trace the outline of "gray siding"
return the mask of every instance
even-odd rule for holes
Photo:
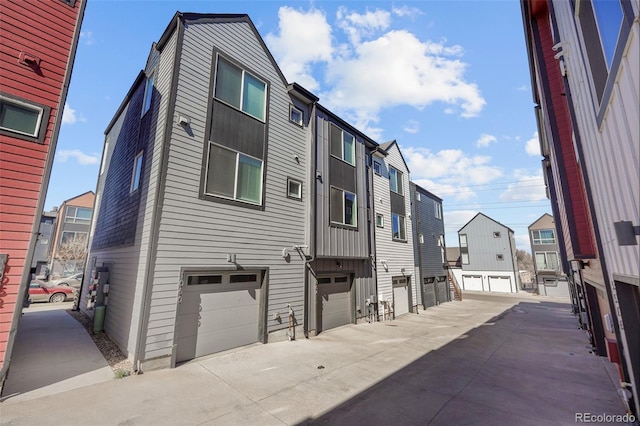
[[[170,355],[172,350],[181,267],[235,268],[234,264],[227,262],[227,253],[236,254],[237,269],[268,269],[267,332],[286,328],[286,323],[273,320],[273,312],[286,312],[289,303],[300,318],[303,311],[304,277],[304,261],[294,250],[288,260],[282,257],[282,249],[305,243],[305,202],[286,198],[287,177],[298,179],[306,186],[306,130],[288,121],[290,99],[280,75],[248,21],[218,23],[186,24],[180,61],[175,113],[188,116],[191,120],[188,130],[177,123],[175,117],[169,117],[173,122],[157,245],[156,259],[151,272],[153,284],[145,349],[146,359]],[[264,166],[266,171],[264,211],[199,198],[199,193],[205,144],[205,131],[211,90],[212,52],[215,48],[268,80],[267,158]]]
[[[413,223],[416,230],[413,238],[416,256],[416,265],[420,267],[422,278],[427,277],[445,276],[446,272],[443,266],[441,247],[438,244],[439,237],[444,234],[444,220],[435,218],[435,205],[442,202],[435,199],[427,192],[411,183],[411,194],[414,214]],[[418,248],[420,233],[424,238],[424,243]],[[421,195],[421,200],[417,201],[415,194],[417,190]]]
[[[321,177],[315,181],[316,189],[316,207],[315,211],[316,217],[315,223],[316,231],[316,257],[369,258],[369,245],[367,207],[365,151],[365,146],[361,138],[355,133],[356,141],[356,189],[358,213],[357,218],[357,229],[350,229],[330,225],[330,164],[332,159],[329,148],[329,119],[325,114],[318,112],[316,118],[316,170]]]
[[[469,258],[469,264],[462,264],[462,269],[472,271],[514,271],[512,248],[512,240],[509,229],[505,226],[487,217],[482,214],[478,214],[457,233],[466,234],[467,238]],[[498,262],[497,258],[498,253],[503,255],[503,260]],[[500,232],[500,238],[494,238],[494,232]]]

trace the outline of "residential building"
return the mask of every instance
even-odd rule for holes
[[[309,181],[310,113],[314,100],[287,83],[248,15],[193,14],[177,12],[157,43],[153,44],[144,70],[139,74],[105,132],[105,145],[99,180],[87,271],[100,284],[109,284],[104,328],[139,370],[168,367],[193,358],[247,344],[292,338],[297,329],[302,330],[308,250]],[[100,305],[100,288],[97,299],[83,291],[81,308],[91,314],[87,306]]]
[[[63,202],[58,211],[50,246],[50,276],[54,278],[65,275],[70,275],[82,271],[85,263],[88,238],[95,199],[95,194],[92,190]]]
[[[45,278],[48,277],[49,271],[49,263],[52,241],[58,212],[56,208],[49,212],[43,212],[41,217],[37,242],[35,248],[31,265],[31,268],[35,268],[35,273],[37,277]]]
[[[560,260],[558,244],[554,219],[550,214],[545,213],[528,227],[530,240],[531,252],[533,257],[535,278],[535,283],[540,295],[558,296],[570,297],[569,289],[565,273],[562,268]]]
[[[85,6],[85,0],[55,0],[44,2],[29,1],[19,2],[3,2],[0,17],[0,73],[2,77],[0,91],[0,208],[0,314],[0,387],[6,376],[24,299],[30,279],[33,254],[35,248],[57,141],[62,121],[62,114],[67,94]]]
[[[637,117],[640,113],[640,66],[640,5],[638,1],[577,0],[570,2],[551,0],[522,0],[521,4],[543,160],[543,165],[558,231],[560,254],[571,283],[586,306],[589,327],[596,353],[605,356],[618,365],[622,386],[631,393],[630,404],[636,416],[640,411],[640,253],[638,246],[640,191],[640,130]]]
[[[447,253],[448,249],[445,244],[444,222],[442,204],[443,200],[415,183],[410,182],[411,200],[412,208],[411,219],[414,230],[413,247],[415,258],[415,267],[416,287],[420,289],[420,302],[424,309],[451,300],[451,295],[447,273]]]
[[[518,273],[514,231],[510,228],[479,212],[458,231],[461,262],[461,270],[454,270],[457,281],[464,290],[486,291],[512,293],[518,292],[520,288]]]
[[[380,145],[379,149],[373,151],[371,156],[373,188],[372,214],[375,219],[375,265],[377,280],[377,291],[380,314],[395,317],[411,312],[416,312],[420,297],[416,283],[413,244],[413,228],[411,216],[411,195],[409,183],[409,171],[396,140]]]
[[[372,298],[376,298],[376,278],[372,263],[373,244],[370,218],[372,185],[367,168],[367,159],[378,144],[319,104],[315,107],[314,122],[315,141],[311,161],[313,167],[309,182],[311,196],[309,228],[311,232],[311,251],[307,279],[305,320],[307,333],[317,334],[325,330],[360,320],[375,320],[377,306]]]

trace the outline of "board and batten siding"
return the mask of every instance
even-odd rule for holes
[[[376,157],[381,164],[381,175],[373,174],[373,217],[375,221],[376,214],[384,214],[384,228],[375,227],[375,237],[376,265],[378,288],[378,296],[379,300],[393,301],[392,277],[410,276],[412,303],[414,307],[420,300],[416,283],[416,278],[413,274],[415,270],[413,239],[413,224],[410,216],[411,208],[409,177],[409,171],[406,167],[398,146],[394,142],[389,149],[386,157]],[[405,223],[406,241],[393,241],[392,234],[391,197],[389,174],[389,165],[402,173],[402,184],[405,207]],[[388,272],[383,265],[382,260],[385,260],[388,267]]]
[[[105,317],[105,330],[127,356],[133,360],[139,335],[140,322],[142,318],[144,298],[144,283],[146,282],[150,240],[153,231],[152,227],[161,162],[171,80],[177,41],[177,32],[174,32],[161,53],[153,50],[146,67],[146,75],[155,74],[153,102],[149,111],[151,127],[148,140],[141,143],[144,150],[143,168],[141,181],[139,209],[135,212],[136,222],[134,243],[130,245],[103,249],[91,250],[87,258],[87,269],[84,277],[89,276],[95,260],[95,266],[108,266],[110,288],[108,304]],[[132,106],[131,102],[124,108],[106,136],[103,151],[103,159],[104,165],[99,176],[96,200],[89,245],[91,245],[99,215],[104,189],[110,169],[111,161],[118,162],[118,158],[112,158],[119,140],[126,142],[129,138],[120,138],[121,134],[132,130],[123,126],[125,117],[130,113],[140,117],[141,105],[138,101]],[[127,173],[121,178],[130,183],[133,169],[133,161],[126,165]],[[80,307],[92,316],[92,311],[86,311],[87,301],[86,291],[82,296]],[[144,93],[144,78],[136,90]],[[85,286],[89,285],[89,279],[85,278]]]
[[[464,272],[471,271],[514,271],[511,241],[508,228],[481,214],[479,214],[461,229],[458,233],[459,235],[466,234],[469,254],[469,263],[461,265]],[[498,253],[503,255],[503,260],[498,262],[497,258]],[[494,237],[494,232],[500,232],[500,237]]]
[[[361,136],[350,130],[345,128],[322,112],[318,111],[316,117],[316,170],[320,176],[315,182],[316,192],[315,224],[316,228],[316,256],[332,258],[369,258],[369,245],[367,209],[366,173],[365,154],[366,149]],[[330,122],[356,137],[355,147],[356,163],[357,229],[349,229],[345,227],[331,226],[330,213],[330,159]]]
[[[573,23],[574,18],[570,3],[554,2],[562,39],[567,41],[563,49],[568,72],[567,76],[569,83],[588,175],[603,248],[602,256],[606,259],[609,275],[618,274],[638,277],[640,273],[640,246],[619,246],[613,223],[626,219],[637,226],[640,222],[640,128],[637,123],[640,110],[638,95],[640,88],[640,25],[637,18],[637,2],[635,8],[636,18],[631,27],[629,37],[624,41],[624,50],[616,75],[608,76],[615,79],[608,104],[604,106],[606,112],[600,127],[597,122],[596,112],[597,97],[590,84],[588,55],[579,53],[583,46]]]
[[[179,62],[175,114],[190,117],[189,131],[177,123],[176,117],[169,117],[173,122],[159,228],[155,263],[151,271],[153,284],[145,350],[145,359],[170,355],[172,351],[181,268],[206,268],[235,269],[234,264],[227,261],[227,254],[235,254],[238,269],[249,270],[268,269],[267,300],[266,325],[267,333],[287,327],[286,321],[273,321],[273,314],[286,312],[289,303],[300,320],[303,312],[305,261],[293,250],[288,262],[282,255],[283,249],[305,244],[306,201],[287,198],[287,177],[303,181],[303,195],[306,190],[306,130],[288,121],[290,101],[286,86],[249,22],[190,23],[186,21]],[[206,150],[207,112],[211,90],[214,48],[268,81],[267,153],[264,165],[266,173],[263,211],[234,204],[199,199],[203,154]]]
[[[412,190],[413,208],[414,216],[412,220],[415,229],[417,229],[417,235],[414,235],[415,246],[420,245],[419,252],[421,257],[418,257],[418,250],[415,251],[416,263],[420,268],[422,273],[422,278],[427,277],[434,277],[447,275],[444,266],[444,262],[442,258],[442,248],[438,244],[440,235],[444,236],[444,221],[443,217],[439,219],[436,216],[436,204],[442,204],[440,200],[433,198],[430,194],[411,183]],[[424,244],[419,244],[419,234],[423,234]],[[420,201],[417,201],[416,193],[420,193]]]

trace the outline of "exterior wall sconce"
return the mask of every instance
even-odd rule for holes
[[[640,235],[640,226],[634,226],[631,221],[620,221],[618,222],[614,222],[614,226],[619,246],[627,246],[638,245],[636,236]]]
[[[388,272],[389,268],[386,260],[382,260],[380,261],[382,265],[385,270],[385,272]]]

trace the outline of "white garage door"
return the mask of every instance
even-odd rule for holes
[[[319,277],[317,280],[317,333],[325,330],[352,323],[351,302],[351,285],[349,277],[345,276],[337,277]]]
[[[466,290],[470,290],[483,291],[483,284],[481,275],[463,275],[463,288]]]
[[[508,293],[512,292],[511,285],[511,281],[510,277],[506,276],[489,276],[489,285],[490,291],[495,292],[503,292]]]
[[[176,362],[179,362],[245,345],[259,341],[259,322],[261,284],[262,272],[244,273],[238,274],[224,273],[192,276],[188,276],[184,285],[179,305],[176,332]]]
[[[408,281],[406,277],[392,278],[393,288],[393,295],[394,311],[395,317],[405,314],[409,312],[409,290]]]

